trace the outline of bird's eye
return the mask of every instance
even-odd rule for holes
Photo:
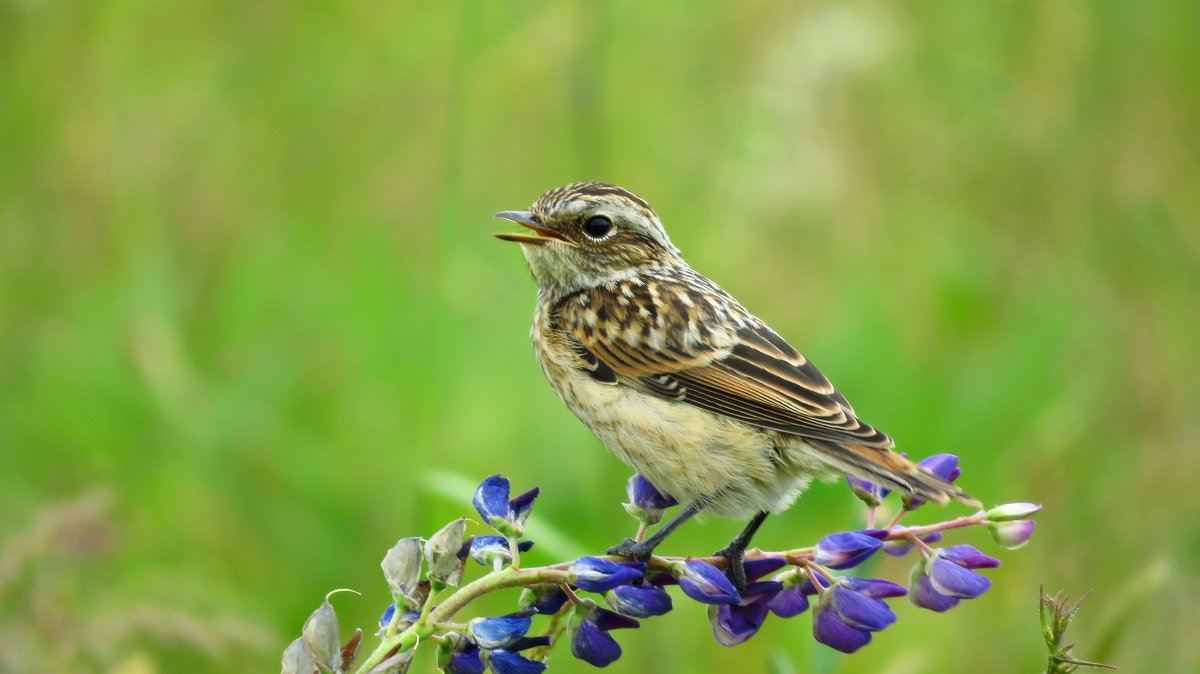
[[[585,233],[591,238],[596,239],[601,239],[610,233],[613,227],[612,221],[607,216],[598,215],[590,218],[586,221],[583,228]]]

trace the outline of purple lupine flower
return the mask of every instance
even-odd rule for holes
[[[571,648],[574,656],[597,667],[604,667],[619,659],[622,653],[621,647],[608,632],[614,629],[635,628],[640,625],[637,620],[599,607],[589,600],[578,604],[576,610],[579,619],[571,639]]]
[[[973,570],[979,568],[992,568],[999,565],[999,560],[986,555],[969,545],[960,545],[944,550],[935,550],[934,554],[918,563],[910,577],[911,585],[910,601],[917,606],[940,612],[948,610],[958,604],[959,600],[978,597],[990,588],[992,581]]]
[[[544,635],[534,637],[524,636],[516,640],[512,645],[508,646],[504,649],[509,651],[516,652],[532,648],[549,646],[553,643],[551,637]]]
[[[473,498],[473,504],[485,522],[507,537],[517,538],[521,536],[523,525],[531,510],[533,503],[540,491],[537,487],[510,499],[510,481],[499,475],[493,475],[484,480],[478,488]]]
[[[909,597],[911,603],[916,606],[937,612],[944,612],[957,605],[961,601],[957,598],[941,594],[934,589],[927,574],[919,571],[922,565],[918,563],[912,578]]]
[[[918,465],[926,469],[936,476],[947,482],[953,482],[958,479],[962,471],[958,466],[959,458],[952,454],[943,453],[933,455],[919,461]],[[925,499],[910,494],[906,494],[902,497],[905,510],[913,510],[926,503]]]
[[[540,674],[548,667],[545,663],[526,658],[517,653],[503,649],[486,650],[484,658],[494,674]]]
[[[775,576],[774,580],[781,583],[782,589],[771,597],[767,602],[767,609],[779,617],[790,618],[807,610],[810,604],[808,597],[817,593],[810,581],[803,575],[794,570],[790,570]]]
[[[872,632],[883,630],[896,621],[896,617],[888,605],[876,596],[896,596],[897,590],[892,583],[870,579],[842,579],[822,593],[814,610],[814,636],[819,642],[845,653],[853,652],[870,642]]]
[[[847,475],[845,478],[849,487],[857,498],[864,502],[869,507],[878,507],[891,492],[891,490],[866,480],[861,479]]]
[[[946,558],[968,569],[995,568],[1000,566],[1000,560],[983,553],[973,546],[966,544],[958,544],[942,551]]]
[[[569,598],[558,584],[545,584],[525,588],[519,598],[519,605],[526,609],[542,615],[552,615],[557,613]]]
[[[841,570],[856,566],[874,554],[882,545],[881,537],[876,534],[882,531],[884,536],[887,532],[879,529],[857,532],[843,532],[828,535],[819,540],[812,559],[817,563],[832,569]]]
[[[1010,550],[1019,548],[1029,541],[1036,529],[1036,522],[1031,520],[1014,520],[988,525],[994,540],[1003,547]]]
[[[493,566],[498,561],[503,564],[509,564],[513,560],[508,540],[504,536],[490,535],[472,537],[464,547],[465,553],[478,563],[485,566]],[[523,552],[530,550],[535,543],[530,540],[523,540],[518,543],[518,551]]]
[[[814,612],[813,625],[813,632],[815,640],[821,643],[844,653],[853,653],[871,641],[871,632],[852,627],[842,621],[834,611],[818,611]]]
[[[885,541],[883,549],[886,554],[895,557],[901,557],[907,555],[915,547],[913,543],[906,539],[894,539],[896,540]],[[943,536],[942,532],[936,531],[920,537],[920,540],[926,543],[934,543],[941,540]]]
[[[442,667],[445,674],[484,674],[486,668],[481,658],[481,651],[475,644],[468,642],[464,639],[465,643],[460,650],[454,651]]]
[[[634,474],[627,482],[627,493],[628,503],[624,504],[626,511],[649,526],[661,521],[665,509],[678,505],[678,501],[672,497],[661,492],[648,480],[640,474]]]
[[[468,624],[468,628],[474,640],[482,649],[505,649],[510,648],[527,633],[532,623],[529,612],[520,612],[504,616],[489,618],[478,618],[471,620]]]
[[[736,589],[721,570],[709,563],[699,560],[693,560],[672,565],[671,570],[684,593],[696,601],[712,604],[732,604],[740,601],[741,597]]]
[[[743,593],[741,601],[735,604],[713,605],[709,607],[709,619],[712,624],[714,636],[720,644],[729,647],[745,642],[759,630],[764,622],[768,613],[768,601],[783,589],[783,585],[776,581],[758,581],[749,584]]]
[[[637,618],[643,618],[662,615],[672,610],[673,606],[670,595],[662,588],[644,582],[639,584],[622,585],[608,592],[605,597],[611,607],[619,613]]]
[[[617,563],[597,557],[580,557],[568,569],[572,583],[584,590],[595,592],[605,592],[619,586],[628,584],[643,577],[646,567],[645,562],[629,562]]]
[[[893,598],[907,595],[908,591],[904,586],[887,580],[855,577],[841,579],[841,583],[850,589],[875,599]]]
[[[787,562],[784,558],[778,557],[758,557],[744,560],[743,565],[746,576],[748,582],[752,582],[760,579],[767,574],[775,571],[785,566]]]
[[[385,610],[381,615],[379,619],[379,624],[381,628],[386,628],[391,622],[396,610],[396,604],[388,604]],[[400,617],[399,623],[408,622],[415,622],[419,616],[418,612],[414,610],[406,610]]]

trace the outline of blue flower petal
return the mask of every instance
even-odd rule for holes
[[[958,457],[952,454],[944,453],[940,453],[925,458],[919,461],[918,465],[922,466],[938,477],[948,482],[954,482],[961,474],[961,470],[958,465],[959,461]]]
[[[589,620],[584,620],[579,623],[571,639],[571,650],[576,657],[596,667],[604,667],[619,659],[623,650],[614,638]]]
[[[647,479],[639,474],[634,474],[627,482],[627,496],[632,504],[644,510],[661,510],[678,505],[678,501],[672,497],[661,492]]]
[[[394,603],[388,605],[382,614],[379,619],[379,626],[382,628],[386,628],[391,622],[397,608]]]
[[[709,563],[698,560],[692,560],[672,570],[677,574],[680,586],[686,595],[697,601],[712,604],[732,604],[741,601],[740,595],[721,570]]]
[[[843,586],[834,588],[832,598],[830,603],[831,607],[846,624],[852,627],[869,631],[879,631],[896,622],[896,616],[884,602]]]
[[[592,622],[600,629],[606,631],[617,629],[627,629],[640,627],[639,621],[631,617],[603,608],[595,607],[591,612],[588,619]]]
[[[747,603],[747,601],[753,598],[757,599],[760,598],[765,601],[783,589],[783,584],[777,581],[771,580],[767,581],[758,581],[750,583],[742,593],[742,603]]]
[[[552,640],[549,636],[542,635],[534,637],[522,636],[513,643],[507,646],[505,650],[514,651],[520,651],[538,647],[546,647],[552,645]]]
[[[543,615],[552,615],[558,613],[568,599],[568,597],[561,587],[556,586],[544,594],[539,594],[530,607],[535,613]]]
[[[967,569],[988,568],[994,568],[1000,566],[1000,560],[987,555],[970,545],[961,544],[950,547],[942,552],[942,556]]]
[[[547,664],[526,658],[516,653],[501,649],[496,649],[487,652],[487,660],[494,674],[539,674],[547,668]]]
[[[848,625],[839,618],[836,612],[829,610],[817,610],[814,616],[813,625],[814,638],[821,643],[844,653],[853,653],[871,641],[871,633]]]
[[[803,612],[809,608],[809,601],[800,584],[795,586],[787,587],[777,593],[767,601],[766,606],[774,614],[782,618],[790,618]]]
[[[787,563],[785,559],[778,557],[760,557],[743,561],[743,565],[747,580],[752,582],[782,567]]]
[[[931,584],[928,576],[922,573],[913,583],[909,596],[910,601],[916,606],[937,612],[944,612],[955,606],[961,601],[957,598],[950,597],[938,592]]]
[[[605,596],[614,610],[626,615],[641,618],[662,615],[672,610],[673,606],[670,594],[661,588],[645,584],[640,585],[623,585],[612,590]]]
[[[928,569],[928,577],[933,588],[941,594],[958,598],[974,598],[980,596],[991,587],[991,581],[984,576],[944,558],[939,557],[931,560]]]
[[[480,650],[473,644],[462,650],[452,654],[450,659],[445,668],[445,674],[484,674],[485,670],[485,666],[480,657]]]
[[[511,499],[508,504],[509,516],[514,521],[519,524],[523,523],[527,518],[532,508],[534,501],[540,492],[540,487],[535,487]]]
[[[568,570],[571,575],[572,583],[585,590],[595,592],[605,592],[619,586],[628,584],[642,578],[645,570],[645,564],[641,562],[618,563],[596,557],[582,557],[575,561]]]
[[[854,567],[864,561],[877,551],[882,546],[882,542],[877,537],[859,532],[842,532],[825,536],[819,541],[814,553],[814,561],[830,568],[838,570]]]
[[[760,629],[766,618],[768,611],[765,601],[754,600],[743,604],[721,605],[710,608],[710,620],[712,624],[714,636],[720,644],[729,647],[743,643],[755,634]]]
[[[492,517],[503,519],[508,516],[509,504],[510,483],[508,479],[497,474],[486,478],[477,489],[473,498],[473,504],[485,522],[490,523]]]
[[[496,649],[508,647],[530,630],[532,620],[527,614],[513,614],[506,616],[475,619],[469,623],[469,629],[475,641],[482,649]]]
[[[842,581],[846,587],[870,597],[877,599],[903,596],[909,593],[904,586],[885,580],[853,577],[855,578],[846,578]]]

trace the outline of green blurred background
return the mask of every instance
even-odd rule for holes
[[[497,470],[544,491],[534,515],[535,563],[602,549],[633,530],[619,504],[628,471],[570,416],[543,380],[526,339],[535,290],[517,248],[491,239],[493,211],[526,207],[545,189],[580,178],[619,182],[650,200],[693,265],[722,284],[815,360],[871,421],[917,456],[946,450],[963,456],[963,485],[989,504],[1027,499],[1046,503],[1033,544],[1001,556],[993,592],[942,616],[899,604],[900,622],[849,658],[812,643],[809,616],[770,622],[749,644],[729,650],[714,643],[702,607],[682,602],[674,613],[620,637],[627,653],[612,672],[1032,672],[1044,661],[1036,617],[1037,589],[1097,592],[1072,630],[1080,656],[1110,660],[1127,672],[1190,671],[1197,656],[1197,619],[1200,476],[1200,138],[1200,6],[1193,2],[578,2],[6,2],[0,16],[0,671],[192,672],[277,670],[279,653],[328,589],[351,586],[366,594],[335,597],[344,625],[371,625],[387,600],[377,561],[399,536],[427,534],[468,511],[473,483]],[[763,547],[795,546],[861,521],[844,487],[822,484],[760,533]],[[739,523],[713,521],[684,530],[665,551],[704,554],[723,545]],[[866,572],[904,578],[911,560],[884,560]],[[562,650],[551,662],[555,672],[589,671]],[[995,551],[980,531],[953,537]]]

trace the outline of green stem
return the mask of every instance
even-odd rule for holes
[[[424,606],[421,618],[413,625],[396,635],[385,636],[364,662],[355,670],[355,674],[363,674],[379,663],[395,649],[404,651],[415,647],[421,639],[431,637],[436,626],[447,621],[476,598],[497,590],[546,583],[565,583],[568,579],[567,571],[546,567],[539,567],[528,569],[516,569],[509,567],[498,572],[489,574],[463,586],[448,597],[442,604],[430,610],[431,601]]]

